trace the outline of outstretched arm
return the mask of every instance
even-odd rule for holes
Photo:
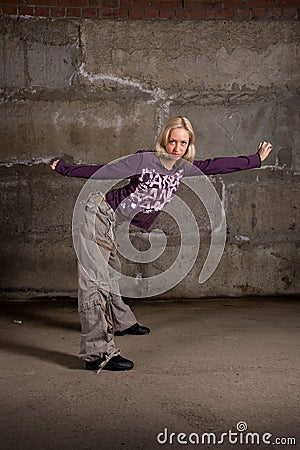
[[[55,160],[50,164],[50,168],[54,170],[62,175],[70,177],[88,178],[92,177],[96,179],[122,179],[129,178],[139,173],[141,163],[143,156],[143,152],[139,152],[126,156],[127,157],[120,158],[108,164],[96,165],[82,165],[74,166],[70,165],[61,159]]]
[[[63,160],[59,159],[54,161],[50,164],[50,168],[55,171],[64,176],[75,177],[85,178],[87,179],[94,175],[97,171],[103,167],[103,165],[83,165],[73,166],[67,163]]]
[[[196,168],[200,170],[203,174],[210,175],[225,174],[234,172],[238,171],[247,170],[260,167],[262,161],[266,159],[272,149],[272,144],[265,141],[259,145],[257,152],[254,154],[246,156],[228,157],[222,157],[210,159],[202,160],[195,160],[193,164]],[[197,174],[188,173],[188,177],[190,175],[192,176]],[[192,173],[192,170],[187,171]]]

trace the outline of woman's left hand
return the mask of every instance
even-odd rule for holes
[[[271,143],[269,142],[263,141],[265,142],[260,143],[258,148],[258,152],[260,156],[261,160],[261,161],[265,160],[271,151],[273,147]]]

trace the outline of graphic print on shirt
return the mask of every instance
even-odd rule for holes
[[[183,170],[178,170],[174,175],[164,175],[157,172],[153,169],[147,168],[143,168],[142,172],[139,178],[139,182],[136,190],[119,205],[123,210],[123,215],[125,212],[129,213],[134,211],[134,214],[141,212],[149,214],[155,211],[160,211],[164,208],[166,204],[170,202],[178,188],[183,175]]]

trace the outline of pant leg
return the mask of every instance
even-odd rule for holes
[[[91,361],[99,358],[105,353],[109,354],[116,350],[114,339],[114,334],[113,325],[110,312],[108,299],[110,294],[103,289],[95,290],[92,286],[88,287],[91,284],[86,272],[79,262],[78,265],[78,307],[80,316],[81,328],[81,341],[79,357],[87,361]]]
[[[110,263],[117,265],[118,259],[116,252],[116,246],[114,228],[114,212],[105,201],[101,193],[91,193],[86,204],[84,218],[78,238],[78,256],[79,260],[78,267],[78,306],[82,331],[80,353],[80,358],[87,360],[93,360],[101,357],[103,353],[111,353],[116,349],[114,341],[114,329],[124,329],[136,322],[135,317],[128,306],[124,303],[119,293],[117,277],[112,277],[109,268]]]
[[[130,327],[137,322],[136,317],[130,308],[123,300],[119,291],[118,283],[118,279],[111,275],[111,282],[113,287],[113,291],[111,294],[111,308],[113,325],[115,331],[121,331],[126,329]],[[121,273],[121,266],[119,258],[116,249],[110,253],[109,266],[116,270],[117,272]]]

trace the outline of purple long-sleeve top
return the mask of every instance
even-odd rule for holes
[[[54,170],[62,175],[73,177],[100,179],[122,180],[129,179],[129,183],[122,187],[108,191],[105,197],[107,202],[114,211],[140,229],[148,231],[166,204],[170,202],[176,192],[183,177],[206,175],[226,174],[238,171],[261,167],[261,160],[258,153],[247,156],[229,157],[224,157],[202,160],[195,160],[193,165],[182,159],[176,163],[172,169],[168,170],[164,165],[161,158],[154,152],[143,150],[110,163],[101,165],[87,165],[71,166],[61,159]]]

